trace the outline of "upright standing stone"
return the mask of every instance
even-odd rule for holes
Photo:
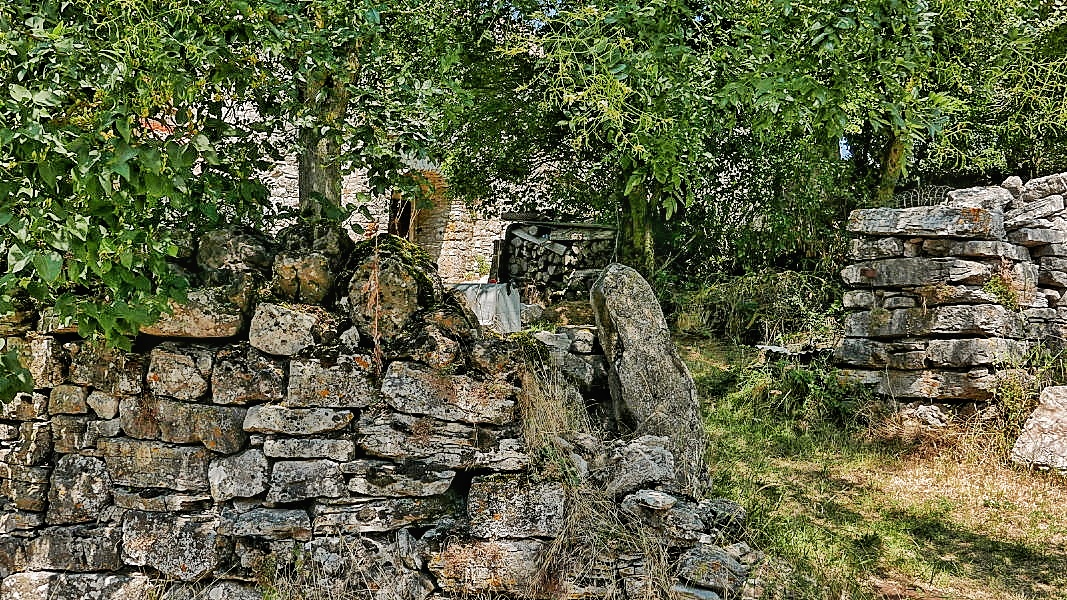
[[[1026,422],[1021,433],[1012,450],[1012,460],[1018,463],[1045,468],[1052,468],[1067,472],[1067,386],[1054,386],[1042,389],[1039,405]]]
[[[599,338],[609,363],[609,387],[618,415],[630,421],[640,433],[667,436],[672,442],[680,478],[687,486],[696,487],[705,443],[694,381],[678,354],[658,301],[650,285],[634,269],[618,264],[611,264],[603,271],[591,290],[591,299],[599,332]]]

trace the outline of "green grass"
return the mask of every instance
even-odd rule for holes
[[[709,455],[713,493],[739,502],[749,511],[748,541],[769,556],[758,573],[767,585],[763,598],[829,599],[902,598],[993,599],[1067,599],[1067,479],[1010,467],[1005,461],[997,433],[978,430],[946,430],[933,435],[871,410],[862,418],[851,418],[870,406],[865,399],[824,385],[832,372],[819,367],[804,369],[751,367],[753,355],[742,350],[705,341],[680,340],[680,348],[703,394],[711,440]]]

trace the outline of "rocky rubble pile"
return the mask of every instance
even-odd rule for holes
[[[1060,344],[1067,331],[1067,212],[1063,202],[1067,191],[1067,173],[1023,182],[1015,176],[999,186],[954,190],[940,205],[899,209],[883,208],[857,210],[851,214],[847,230],[856,234],[849,253],[855,262],[841,272],[849,288],[843,304],[850,311],[845,322],[845,337],[836,352],[850,380],[873,385],[879,393],[901,400],[980,401],[989,399],[1002,380],[1025,376],[1010,366],[1019,365],[1036,342]]]
[[[0,600],[169,598],[250,599],[295,580],[327,587],[330,594],[386,600],[420,600],[486,593],[515,598],[648,598],[657,572],[647,557],[625,543],[626,532],[643,532],[671,561],[665,572],[679,599],[737,598],[756,553],[738,541],[745,514],[736,504],[687,496],[673,440],[645,429],[637,439],[620,439],[603,427],[555,436],[552,455],[528,446],[524,437],[522,362],[514,344],[480,331],[466,308],[443,291],[424,255],[398,238],[381,237],[348,250],[339,245],[275,252],[258,236],[223,231],[203,238],[189,268],[204,285],[138,339],[133,353],[108,349],[77,337],[71,325],[28,313],[8,324],[6,344],[19,348],[38,388],[0,409]],[[596,402],[615,363],[602,356],[594,328],[570,328],[553,339],[552,364],[579,405]],[[595,541],[603,548],[588,569],[564,568],[560,550]],[[601,498],[622,533],[584,528],[589,498]]]

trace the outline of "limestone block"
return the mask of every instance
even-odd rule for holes
[[[254,448],[238,454],[212,460],[208,472],[208,478],[212,496],[218,503],[235,498],[247,498],[259,495],[267,490],[269,465],[262,451]]]
[[[843,298],[843,307],[847,309],[857,309],[855,308],[870,309],[875,308],[879,299],[873,292],[865,290],[849,290],[844,293]]]
[[[895,258],[858,263],[844,268],[840,274],[847,285],[870,287],[905,287],[938,284],[984,284],[994,272],[992,265],[974,261],[952,258]]]
[[[743,507],[735,502],[721,498],[701,500],[697,505],[697,511],[704,523],[704,531],[716,536],[716,539],[738,539],[743,537],[747,520],[747,512]]]
[[[0,598],[7,600],[79,600],[96,599],[119,600],[143,600],[150,596],[153,587],[149,578],[142,575],[122,575],[95,573],[26,572],[9,575],[0,584]]]
[[[1052,386],[1042,390],[1038,405],[1024,425],[1021,433],[1013,447],[1011,455],[1014,462],[1030,466],[1062,470],[1067,470],[1067,386]]]
[[[311,304],[320,304],[330,292],[334,282],[334,278],[329,259],[321,253],[313,252],[284,252],[277,255],[274,262],[274,274],[273,285],[281,297],[290,301]]]
[[[171,302],[169,306],[172,312],[161,316],[159,320],[152,324],[142,326],[139,332],[149,335],[172,338],[205,339],[227,338],[239,334],[245,326],[244,308],[234,301],[242,302],[246,299],[235,293],[231,285],[188,291],[186,303]]]
[[[53,337],[30,332],[22,341],[18,348],[21,365],[29,370],[34,382],[35,389],[43,389],[52,388],[63,383],[66,379],[65,355],[61,344]]]
[[[264,303],[257,306],[250,326],[249,339],[251,346],[268,354],[288,356],[294,355],[316,343],[316,331],[321,328],[320,320],[314,312],[299,310],[276,304]]]
[[[998,210],[991,210],[983,208],[956,208],[938,205],[932,206],[897,209],[887,208],[859,209],[851,212],[846,229],[851,232],[873,235],[973,238],[978,239],[996,240],[1004,238],[1003,214]]]
[[[883,298],[882,308],[890,310],[902,308],[912,308],[917,306],[918,302],[914,296],[898,295],[896,296],[891,296]]]
[[[1029,248],[1049,244],[1060,244],[1067,243],[1067,231],[1063,231],[1052,229],[1021,228],[1010,232],[1007,237],[1009,241]]]
[[[247,441],[247,435],[242,428],[246,410],[239,407],[227,407],[175,401],[165,398],[155,398],[154,407],[156,420],[160,430],[160,438],[164,441],[183,444],[203,443],[205,447],[216,452],[227,454],[239,451]]]
[[[1023,204],[1032,202],[1049,196],[1058,194],[1060,195],[1067,194],[1067,174],[1061,173],[1044,177],[1032,179],[1025,183],[1020,191],[1019,201]]]
[[[1009,377],[1020,377],[1022,373],[1012,370],[1006,370],[993,374],[985,369],[976,369],[966,372],[928,370],[914,371],[870,371],[845,369],[839,372],[844,381],[872,385],[876,393],[900,399],[905,398],[951,400],[986,400],[990,398],[999,381]]]
[[[119,417],[122,429],[127,436],[140,439],[158,439],[160,435],[160,429],[157,416],[160,399],[152,396],[126,396],[119,399]]]
[[[1038,283],[1043,286],[1059,289],[1067,289],[1067,259],[1050,256],[1045,256],[1039,259],[1040,271],[1039,269]]]
[[[66,346],[72,357],[72,363],[70,369],[70,378],[74,384],[92,386],[98,390],[117,395],[133,395],[141,393],[143,376],[145,364],[143,356],[114,349],[109,349],[101,342],[76,342]]]
[[[971,258],[987,258],[994,259],[1005,258],[1016,261],[1027,261],[1030,257],[1029,250],[1024,246],[1001,241],[936,239],[925,239],[921,248],[926,255],[939,257],[950,256],[959,256]]]
[[[387,402],[396,410],[407,414],[426,415],[443,420],[475,423],[505,424],[514,418],[516,388],[504,381],[499,380],[477,381],[465,375],[444,375],[414,363],[394,362],[389,367],[382,383],[382,392]]]
[[[272,539],[293,539],[303,541],[311,540],[312,529],[311,520],[306,510],[291,509],[255,508],[245,512],[227,511],[223,513],[219,531],[221,535],[236,536],[247,536]]]
[[[325,458],[340,462],[350,461],[354,459],[356,448],[355,443],[348,439],[297,438],[276,438],[264,440],[262,452],[269,458]]]
[[[864,338],[844,338],[835,349],[835,356],[841,363],[850,365],[876,368],[885,367],[896,369],[921,369],[925,367],[925,343],[920,341],[906,341],[894,343],[886,343]]]
[[[28,541],[26,551],[27,571],[69,571],[73,572],[116,571],[123,567],[120,555],[121,529],[117,527],[94,527],[80,525],[64,527],[50,527],[37,532],[35,536]]]
[[[592,326],[584,325],[565,325],[559,327],[557,331],[567,336],[570,341],[569,351],[576,354],[590,354],[599,351],[596,328]]]
[[[250,407],[245,417],[243,426],[246,431],[264,433],[276,433],[288,435],[313,435],[345,429],[353,419],[352,411],[336,410],[324,408],[292,408],[269,404]]]
[[[312,525],[315,536],[345,534],[356,534],[395,531],[409,526],[428,525],[443,517],[452,513],[456,508],[449,500],[439,497],[421,497],[417,498],[356,498],[314,504],[312,511]]]
[[[1011,193],[1014,199],[1018,199],[1021,195],[1023,186],[1023,182],[1021,178],[1017,176],[1010,176],[1000,185]]]
[[[711,544],[700,544],[685,552],[678,560],[678,573],[680,578],[689,583],[715,592],[725,597],[738,597],[747,578],[747,569],[719,547]]]
[[[508,432],[465,424],[396,413],[368,413],[362,416],[357,429],[359,433],[357,443],[371,455],[398,460],[427,460],[448,468],[491,468],[501,470],[520,470],[529,464],[529,458],[525,453],[521,441]]]
[[[1025,335],[1026,322],[1024,317],[998,304],[964,306],[940,306],[926,309],[920,308],[889,310],[881,309],[852,313],[846,316],[844,330],[847,337],[891,338],[914,337],[930,335],[972,335],[1020,338]]]
[[[194,400],[207,394],[211,377],[214,357],[212,351],[203,347],[181,345],[170,343],[165,343],[151,351],[147,380],[149,388],[153,394],[171,397],[181,400]]]
[[[215,271],[233,271],[240,272],[261,270],[270,267],[273,257],[268,250],[265,242],[257,236],[230,230],[216,230],[204,234],[200,237],[197,255],[197,264],[201,269]]]
[[[58,415],[53,417],[51,422],[52,450],[57,453],[72,453],[91,447],[88,431],[89,417],[77,415]]]
[[[904,242],[899,238],[888,237],[890,238],[855,238],[850,241],[848,257],[853,260],[868,260],[885,258],[900,257],[904,255]]]
[[[1055,194],[1020,205],[1004,214],[1004,225],[1008,230],[1033,227],[1038,220],[1055,216],[1064,210],[1064,199],[1062,195]]]
[[[122,526],[123,558],[125,563],[132,566],[142,566],[154,568],[164,575],[185,581],[195,580],[211,572],[220,562],[217,531],[218,527],[218,516],[210,514],[180,515],[130,510],[125,514]]]
[[[117,418],[108,420],[91,420],[87,422],[83,441],[85,448],[94,448],[101,438],[118,437],[121,433],[121,420]]]
[[[620,442],[610,450],[606,464],[596,470],[595,478],[600,481],[607,492],[613,495],[625,495],[642,487],[657,484],[665,484],[673,482],[676,476],[675,460],[668,438],[661,436],[643,436],[628,442]]]
[[[313,498],[336,498],[345,495],[345,484],[338,463],[328,460],[276,461],[272,467],[267,501],[272,502],[289,502]]]
[[[6,499],[18,510],[39,512],[45,510],[46,506],[49,482],[50,469],[46,467],[34,467],[0,462],[0,498]]]
[[[355,266],[349,285],[347,297],[351,319],[363,337],[377,339],[388,345],[398,340],[414,314],[422,308],[435,304],[442,294],[433,263],[423,251],[409,242],[393,236],[380,236],[357,247],[356,253],[366,254],[366,258]]]
[[[295,407],[363,408],[381,396],[372,379],[373,367],[370,357],[359,355],[340,355],[334,364],[330,364],[318,359],[293,359],[290,364],[290,374],[285,405]]]
[[[23,422],[19,424],[17,437],[9,443],[0,443],[0,461],[8,463],[29,466],[46,466],[53,450],[51,426],[46,422]]]
[[[103,460],[94,457],[68,454],[60,457],[56,462],[51,478],[51,483],[48,495],[48,508],[46,519],[49,524],[66,524],[96,521],[111,499],[111,479]]]
[[[505,538],[557,537],[562,532],[565,518],[565,490],[561,482],[544,482],[534,485],[524,477],[517,475],[476,476],[472,484],[467,504],[467,512],[470,519],[471,532],[475,537],[492,539]]]
[[[567,351],[560,351],[550,350],[548,354],[549,363],[554,369],[558,369],[563,376],[583,393],[590,393],[608,388],[608,376],[609,364],[604,355],[577,355]]]
[[[0,419],[18,420],[22,421],[47,419],[49,415],[48,410],[48,396],[35,392],[31,394],[21,393],[9,402],[0,403]]]
[[[450,338],[439,328],[433,325],[425,325],[419,333],[414,336],[408,353],[411,359],[425,364],[432,368],[443,371],[454,370],[457,366],[461,366],[464,356],[460,343]]]
[[[917,287],[911,289],[911,293],[916,294],[921,300],[920,304],[929,307],[957,304],[995,304],[999,301],[994,295],[979,286],[967,286],[938,284]]]
[[[211,379],[212,401],[218,404],[244,404],[261,401],[273,402],[281,400],[285,394],[285,369],[282,363],[265,355],[245,344],[239,344],[221,349],[216,356],[216,362]]]
[[[953,190],[949,191],[943,205],[954,208],[978,208],[993,211],[999,211],[1012,202],[1013,196],[1001,186],[984,186]]]
[[[547,331],[538,331],[533,333],[533,337],[548,347],[558,351],[567,352],[570,350],[571,342],[570,338],[565,334],[561,333],[555,333]]]
[[[34,328],[34,321],[37,316],[37,312],[31,309],[25,310],[20,310],[16,308],[10,313],[0,316],[0,337],[12,336],[13,337],[20,337],[25,335]]]
[[[522,594],[528,591],[537,579],[540,562],[545,551],[544,543],[536,540],[494,540],[452,543],[431,556],[428,567],[443,591],[450,594],[507,593]]]
[[[366,459],[341,463],[341,471],[349,476],[348,489],[353,493],[365,496],[412,497],[441,495],[448,491],[455,476],[455,471],[425,463],[410,461],[399,463]]]
[[[107,420],[114,419],[118,414],[120,398],[104,392],[94,391],[88,395],[86,402],[87,404],[99,418]]]
[[[173,446],[156,442],[143,441],[124,438],[100,440],[97,445],[101,455],[105,461],[114,484],[137,487],[165,488],[180,491],[196,491],[208,489],[207,469],[212,453],[203,447],[183,446]]]
[[[1026,341],[998,338],[981,338],[979,339],[963,339],[929,340],[926,351],[926,358],[930,366],[965,368],[973,366],[990,365],[1021,364],[1032,344]]]

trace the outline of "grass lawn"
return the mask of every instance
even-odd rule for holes
[[[737,501],[748,510],[750,543],[768,555],[758,573],[765,583],[764,598],[833,599],[1067,599],[1067,477],[1028,471],[1009,465],[1005,437],[994,432],[949,430],[923,434],[886,415],[850,420],[849,415],[869,408],[865,403],[847,403],[819,387],[826,381],[806,370],[798,371],[809,393],[797,394],[796,385],[782,385],[781,370],[753,368],[751,353],[706,340],[679,339],[679,348],[702,392],[711,437],[712,493]]]

